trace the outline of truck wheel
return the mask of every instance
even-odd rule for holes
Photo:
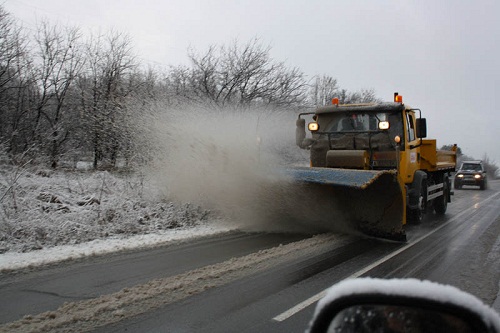
[[[415,224],[420,224],[423,220],[426,210],[427,187],[425,181],[423,181],[420,188],[420,192],[418,200],[418,207],[414,209],[409,209],[408,212],[408,219],[410,223]]]
[[[457,189],[461,189],[462,185],[461,186],[460,182],[456,181],[454,183],[454,188]]]
[[[485,190],[486,189],[486,185],[484,181],[480,184],[480,190]]]
[[[444,215],[447,209],[448,200],[449,196],[449,188],[450,186],[448,177],[444,177],[443,182],[443,195],[434,199],[434,209],[437,215]]]

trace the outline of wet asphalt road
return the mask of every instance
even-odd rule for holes
[[[104,332],[303,332],[314,310],[315,296],[331,285],[348,277],[365,276],[388,278],[400,278],[413,277],[451,284],[474,294],[489,304],[498,304],[498,285],[500,270],[500,240],[500,182],[491,182],[490,188],[483,192],[470,188],[457,190],[445,216],[440,218],[430,215],[420,226],[408,226],[408,242],[404,244],[352,237],[341,247],[277,265],[266,271],[246,277],[145,314],[95,331]],[[4,323],[19,319],[28,314],[34,314],[57,308],[65,302],[91,298],[106,294],[160,277],[171,276],[200,267],[302,239],[310,236],[294,234],[234,234],[141,252],[134,252],[80,261],[26,274],[2,276],[0,280],[0,322]],[[299,311],[292,308],[300,304]]]
[[[291,262],[254,276],[249,277],[136,318],[97,331],[102,332],[303,332],[314,311],[315,296],[333,284],[348,277],[365,276],[385,278],[418,278],[454,285],[477,296],[491,306],[499,296],[498,285],[500,274],[500,257],[496,254],[500,248],[500,184],[496,181],[487,191],[479,191],[472,188],[456,191],[452,203],[448,207],[448,213],[440,218],[430,215],[420,226],[408,226],[408,242],[404,244],[373,240],[358,239],[330,253],[322,253],[301,262]],[[475,262],[483,264],[474,267]],[[292,309],[298,305],[300,310]]]

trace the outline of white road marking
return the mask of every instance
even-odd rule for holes
[[[463,211],[435,229],[422,236],[413,242],[387,255],[362,269],[345,278],[350,279],[356,278],[364,274],[374,268],[389,260],[402,252],[415,245],[463,215],[478,208],[477,204]],[[314,303],[318,301],[326,295],[327,288],[319,293],[307,299],[275,317],[272,319],[275,321],[281,322],[291,317]],[[479,203],[480,204],[486,203],[500,194],[497,192]]]

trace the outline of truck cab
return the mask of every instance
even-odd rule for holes
[[[312,167],[342,168],[347,169],[376,170],[387,170],[394,169],[398,170],[403,183],[411,183],[416,170],[420,169],[420,147],[426,134],[426,120],[416,116],[421,111],[404,105],[400,98],[400,102],[388,103],[340,105],[336,101],[330,106],[318,108],[314,113],[314,121],[307,126],[313,137],[308,140],[301,139],[298,146],[310,150],[310,163]]]
[[[403,223],[406,223],[406,217],[419,224],[428,207],[433,207],[437,214],[444,214],[451,195],[449,178],[450,172],[455,170],[456,156],[455,151],[445,152],[436,150],[436,139],[425,139],[427,135],[426,119],[421,117],[421,111],[404,104],[401,95],[395,93],[393,102],[362,104],[339,105],[338,99],[334,98],[330,106],[320,107],[313,112],[301,113],[297,121],[296,142],[300,148],[310,150],[310,167],[315,168],[323,168],[360,170],[394,170],[405,198],[406,211]],[[305,119],[308,115],[313,117],[307,127],[312,137],[307,137],[305,130]]]

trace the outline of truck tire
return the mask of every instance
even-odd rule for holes
[[[427,184],[425,179],[423,179],[420,185],[420,190],[418,200],[418,205],[417,207],[412,209],[408,209],[408,219],[409,223],[414,224],[419,224],[423,221],[426,210],[427,190]]]
[[[459,181],[455,181],[454,184],[454,188],[457,189],[461,189],[462,186],[460,182]]]
[[[444,176],[443,179],[443,196],[434,199],[434,210],[437,215],[444,215],[447,209],[447,205],[449,200],[450,187],[450,183],[448,177]]]

